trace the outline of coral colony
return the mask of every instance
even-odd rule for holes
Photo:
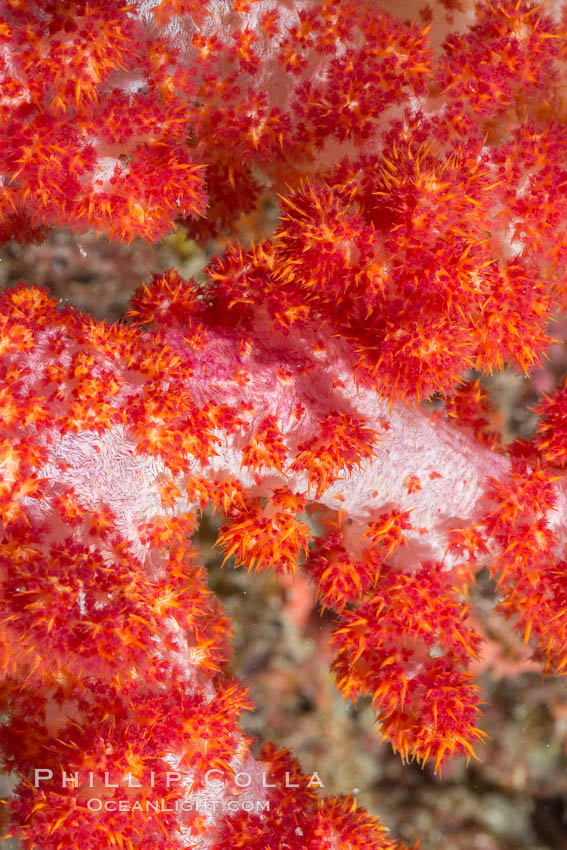
[[[193,537],[201,510],[216,509],[224,518],[217,545],[247,571],[306,572],[322,606],[336,617],[332,645],[337,685],[345,698],[371,697],[379,733],[405,759],[441,767],[449,758],[476,756],[480,696],[469,666],[483,643],[467,618],[467,592],[483,566],[498,580],[499,607],[547,673],[567,667],[566,487],[567,388],[542,399],[535,437],[504,447],[492,429],[478,375],[507,367],[527,372],[544,357],[567,297],[567,5],[514,0],[383,6],[358,0],[136,0],[0,0],[0,238],[34,242],[53,226],[154,242],[181,226],[203,244],[219,236],[229,244],[197,284],[169,271],[141,286],[124,323],[100,323],[22,283],[0,297],[0,636],[3,664],[0,746],[5,769],[20,776],[7,805],[9,833],[26,849],[269,850],[392,850],[401,846],[350,797],[326,797],[318,776],[303,773],[290,753],[267,743],[261,751],[239,728],[239,715],[251,707],[246,688],[229,673],[231,623],[210,591]],[[282,214],[274,236],[245,246],[236,239],[239,226],[278,195]],[[435,414],[420,403],[436,395]]]

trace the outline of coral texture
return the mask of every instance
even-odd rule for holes
[[[468,591],[484,565],[499,579],[499,606],[547,673],[567,667],[565,426],[566,389],[543,399],[535,439],[504,447],[494,433],[478,373],[536,366],[552,340],[549,326],[565,302],[565,116],[561,97],[567,42],[562,8],[518,1],[459,8],[450,31],[450,3],[416,12],[411,23],[375,5],[346,0],[259,2],[172,0],[139,3],[2,0],[0,30],[0,238],[37,239],[51,226],[95,229],[114,238],[155,240],[182,223],[199,239],[235,233],[240,218],[254,215],[265,198],[280,193],[282,215],[274,237],[246,247],[233,243],[207,266],[204,283],[188,282],[171,270],[139,288],[125,323],[106,325],[51,300],[43,291],[19,285],[0,297],[0,638],[4,671],[0,744],[5,769],[23,777],[10,800],[11,831],[26,848],[257,848],[344,850],[399,847],[352,798],[324,798],[288,752],[266,745],[258,754],[237,723],[250,704],[245,687],[230,675],[230,623],[210,591],[193,541],[198,512],[210,506],[225,516],[217,544],[236,566],[290,576],[301,568],[314,584],[320,604],[335,616],[333,670],[344,698],[371,697],[380,734],[406,759],[442,766],[450,756],[476,756],[480,694],[470,667],[483,642],[469,618]],[[434,413],[419,403],[436,398]]]

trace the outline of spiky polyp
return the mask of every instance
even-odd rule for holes
[[[220,543],[243,566],[293,571],[306,553],[310,531],[300,514],[308,504],[323,531],[305,565],[320,588],[321,601],[342,617],[333,639],[339,684],[347,697],[371,693],[383,735],[405,755],[442,764],[447,755],[472,752],[478,698],[467,667],[480,639],[460,620],[467,610],[457,587],[463,573],[451,571],[476,520],[484,524],[475,548],[508,544],[516,514],[507,506],[509,461],[458,430],[413,408],[383,402],[370,389],[356,392],[348,348],[305,326],[300,336],[268,331],[265,313],[257,311],[242,330],[230,329],[171,272],[136,299],[132,314],[140,316],[153,298],[157,326],[151,331],[97,323],[53,302],[38,290],[19,287],[1,295],[0,495],[3,521],[0,548],[1,637],[6,678],[1,693],[5,721],[0,739],[6,764],[26,777],[13,800],[14,829],[28,848],[39,840],[49,850],[80,836],[84,848],[120,840],[131,847],[175,847],[197,836],[204,846],[255,846],[293,822],[300,847],[336,846],[321,834],[326,822],[335,836],[352,828],[356,847],[390,846],[378,827],[345,803],[316,801],[306,786],[293,805],[288,791],[262,789],[260,769],[279,771],[289,757],[267,750],[262,765],[255,765],[236,719],[249,704],[244,689],[227,674],[229,626],[208,589],[190,537],[195,528],[194,507],[210,504],[227,515]],[[136,778],[179,770],[185,790],[203,791],[206,771],[214,768],[227,778],[206,792],[218,802],[217,811],[172,813],[162,822],[138,811],[94,813],[84,808],[85,787],[30,786],[35,767],[81,775],[91,770]],[[254,793],[277,804],[279,814],[226,813],[221,806],[236,793],[229,775],[240,770],[252,773]],[[522,492],[543,525],[561,492],[543,480]],[[179,789],[157,785],[127,790],[129,802],[176,798]],[[505,483],[486,492],[484,478],[489,471]],[[122,790],[97,788],[104,801],[115,801]],[[236,796],[243,803],[251,800],[249,788]]]

